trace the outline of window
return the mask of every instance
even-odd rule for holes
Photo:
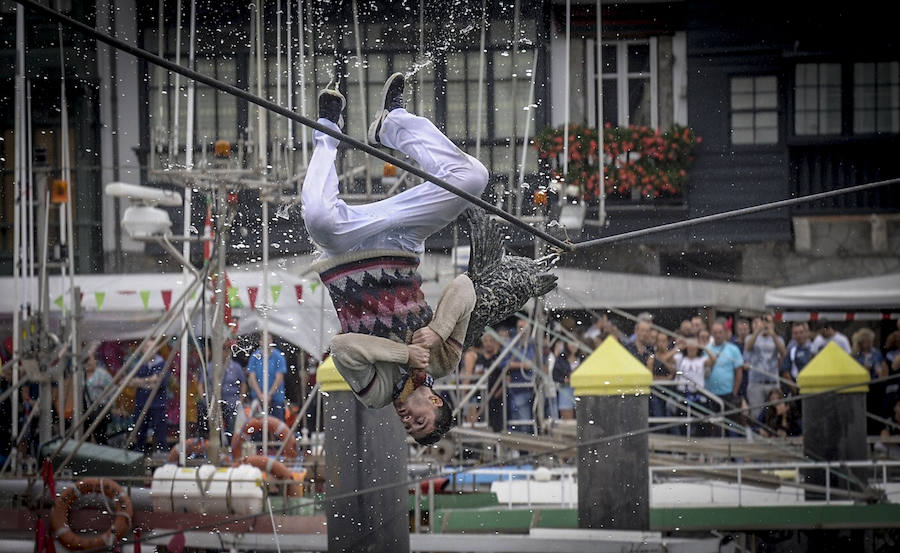
[[[855,63],[853,67],[853,134],[893,132],[900,132],[900,62],[888,62],[886,63]]]
[[[195,108],[196,120],[195,143],[212,143],[220,139],[228,140],[232,144],[236,142],[238,134],[237,113],[237,97],[196,82],[195,89]],[[196,70],[205,75],[209,75],[234,86],[236,81],[235,59],[205,59],[196,61]]]
[[[841,133],[841,113],[842,101],[841,78],[841,65],[834,63],[821,63],[819,64],[798,64],[795,73],[795,121],[794,131],[796,135],[820,135]]]
[[[766,75],[765,76],[735,77],[731,78],[731,132],[732,144],[738,145],[755,144],[774,144],[778,142],[777,82],[776,76]]]
[[[657,61],[656,38],[644,41],[620,41],[605,43],[602,48],[602,73],[603,81],[602,102],[603,122],[615,126],[644,125],[654,127],[658,126],[657,77]],[[590,71],[588,78],[589,100],[589,120],[596,121],[595,97],[597,64],[596,59],[596,47],[594,41],[587,41],[586,54]]]

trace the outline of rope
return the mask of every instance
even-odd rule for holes
[[[574,251],[590,247],[609,243],[622,241],[657,233],[675,230],[695,225],[707,223],[729,218],[739,217],[760,212],[782,208],[845,194],[864,191],[876,188],[900,183],[900,178],[895,178],[858,185],[776,201],[770,202],[693,218],[685,220],[627,232],[582,242],[573,245],[570,251]]]

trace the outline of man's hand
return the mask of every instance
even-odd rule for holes
[[[412,338],[412,344],[422,347],[429,350],[441,344],[443,340],[440,336],[429,327],[425,326],[415,331]]]
[[[420,345],[414,343],[409,345],[408,344],[409,359],[407,365],[413,369],[425,369],[429,366],[430,355],[429,350]]]

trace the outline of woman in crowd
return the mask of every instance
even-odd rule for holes
[[[884,351],[885,362],[887,366],[888,376],[894,376],[900,373],[900,330],[890,333],[885,342]],[[889,417],[893,415],[892,410],[895,404],[900,398],[900,380],[892,380],[887,382],[885,387],[884,416]]]
[[[864,327],[856,331],[852,336],[852,355],[856,361],[866,369],[873,380],[887,376],[888,372],[888,367],[880,351],[875,345],[875,332],[869,328]],[[867,394],[866,408],[868,412],[875,413],[881,416],[890,416],[884,412],[885,390],[885,384],[871,385]],[[873,419],[867,419],[867,435],[877,435],[882,428],[882,424]]]
[[[84,390],[85,398],[85,403],[88,407],[100,399],[103,393],[113,382],[113,377],[102,363],[98,361],[95,346],[89,352],[85,362],[85,372],[86,378]],[[100,422],[93,433],[94,440],[99,444],[106,444],[108,439],[108,427],[111,417],[108,413],[102,422]],[[87,426],[89,427],[91,423],[88,421]]]
[[[585,353],[581,349],[581,343],[574,340],[565,343],[562,350],[556,358],[552,371],[552,377],[557,386],[557,404],[561,419],[571,420],[575,418],[575,401],[574,390],[571,385],[570,380],[571,375],[586,357]]]
[[[767,402],[779,402],[772,405],[767,405],[760,413],[757,420],[760,424],[759,433],[766,437],[783,437],[798,436],[802,433],[800,420],[795,411],[788,402],[778,401],[786,397],[778,387],[771,389],[767,397]]]
[[[675,415],[680,416],[687,416],[687,404],[705,406],[708,398],[698,391],[704,387],[705,378],[710,372],[717,359],[715,353],[708,349],[705,344],[701,345],[696,338],[679,339],[673,358],[675,365],[675,378],[678,383],[678,391],[686,397],[683,405]],[[706,429],[699,426],[694,435],[707,435]]]

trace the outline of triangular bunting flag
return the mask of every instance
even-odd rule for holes
[[[270,285],[270,290],[272,297],[272,305],[276,304],[280,295],[282,289],[282,285]]]
[[[227,300],[232,308],[237,308],[244,307],[239,297],[239,290],[237,287],[229,286],[227,289]]]
[[[94,294],[98,312],[100,309],[101,311],[105,298],[105,292],[95,292]]]
[[[63,296],[59,296],[54,302],[60,310],[61,309],[63,308]]]
[[[150,290],[142,290],[139,292],[145,311],[147,311],[149,307]]]
[[[172,290],[161,290],[161,294],[164,305],[166,311],[168,311],[170,307],[172,296]]]
[[[316,288],[320,285],[320,282],[316,281],[315,281],[310,284],[310,288],[311,292],[315,292]]]
[[[250,286],[247,290],[251,309],[255,309],[255,307],[258,291],[258,287]]]
[[[298,303],[303,303],[303,286],[298,284],[294,286],[297,300]]]

